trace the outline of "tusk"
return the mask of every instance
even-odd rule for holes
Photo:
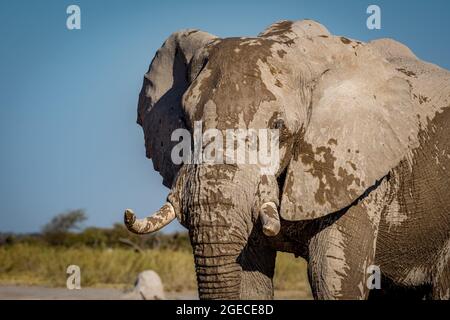
[[[266,202],[261,206],[259,215],[263,228],[263,233],[267,236],[271,237],[275,236],[279,233],[280,229],[280,219],[278,213],[277,206],[272,202]]]
[[[154,232],[159,230],[174,220],[176,216],[175,211],[172,205],[167,201],[159,210],[152,215],[143,219],[136,219],[134,212],[130,209],[126,209],[124,215],[124,222],[129,231],[138,234],[145,234]]]

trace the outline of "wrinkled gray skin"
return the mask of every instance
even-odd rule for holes
[[[370,297],[394,296],[441,299],[450,298],[450,193],[450,72],[420,60],[407,48],[398,42],[386,39],[365,43],[332,35],[321,25],[312,20],[294,22],[286,21],[275,23],[255,38],[219,38],[197,30],[180,31],[170,36],[156,55],[145,78],[139,101],[138,122],[144,129],[147,154],[171,191],[167,201],[173,206],[177,218],[189,231],[195,261],[200,299],[271,299],[273,295],[273,275],[277,251],[291,252],[308,260],[309,277],[314,297],[320,299],[364,299]],[[172,141],[171,134],[176,127],[192,130],[194,121],[203,121],[203,129],[252,128],[276,128],[280,130],[280,168],[275,176],[262,176],[257,165],[174,165],[171,160]],[[267,237],[262,232],[257,208],[266,201],[275,202],[281,217],[281,231],[276,237]],[[366,285],[369,265],[378,265],[382,273],[382,290],[369,290]]]

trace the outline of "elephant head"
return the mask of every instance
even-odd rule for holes
[[[270,298],[272,294],[272,281],[275,253],[263,233],[272,237],[279,231],[279,216],[284,220],[296,221],[317,218],[346,208],[356,201],[391,170],[417,141],[418,122],[414,105],[411,101],[411,83],[385,59],[376,46],[332,35],[322,25],[310,20],[296,22],[284,21],[275,23],[255,38],[219,38],[199,30],[186,30],[172,34],[157,52],[144,79],[138,106],[138,122],[144,129],[147,157],[152,159],[154,167],[163,176],[163,184],[171,188],[166,204],[154,215],[142,220],[136,219],[132,211],[126,211],[125,222],[132,232],[146,233],[158,230],[176,217],[189,231],[195,261],[200,298]],[[230,129],[275,129],[278,133],[279,149],[278,168],[270,174],[262,174],[260,163],[173,163],[172,152],[178,142],[170,138],[176,129],[185,129],[194,134],[196,122],[201,122],[203,131],[215,129],[221,132]]]

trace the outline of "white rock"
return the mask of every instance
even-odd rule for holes
[[[137,278],[134,289],[130,293],[125,294],[124,299],[144,300],[160,300],[165,299],[165,296],[162,282],[158,274],[154,271],[150,270],[147,270],[140,273]]]

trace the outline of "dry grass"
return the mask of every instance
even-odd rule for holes
[[[132,286],[137,274],[144,270],[151,269],[156,271],[161,277],[166,289],[170,291],[196,289],[194,273],[194,267],[192,255],[182,251],[147,250],[142,253],[136,253],[128,249],[94,249],[85,247],[79,248],[72,248],[37,246],[19,244],[8,247],[0,247],[0,283],[8,284],[43,285],[56,287],[65,286],[67,277],[66,270],[67,266],[74,264],[79,266],[81,271],[81,282],[84,287],[123,287]]]
[[[282,253],[278,253],[277,256],[275,273],[274,280],[275,289],[279,290],[294,291],[304,291],[308,294],[310,294],[310,289],[307,276],[307,264],[305,260],[301,258],[295,258],[293,254]]]
[[[162,279],[166,290],[171,291],[196,290],[194,266],[192,253],[186,251],[146,250],[142,253],[136,253],[128,249],[95,249],[86,247],[76,248],[69,248],[19,244],[11,246],[0,247],[0,284],[38,285],[56,287],[65,287],[67,278],[66,269],[70,264],[78,265],[81,270],[81,282],[83,287],[131,287],[137,274],[144,270],[151,269],[156,271]],[[279,253],[277,257],[276,271],[274,283],[277,290],[310,292],[306,276],[306,263],[300,259],[296,259],[291,255]]]

